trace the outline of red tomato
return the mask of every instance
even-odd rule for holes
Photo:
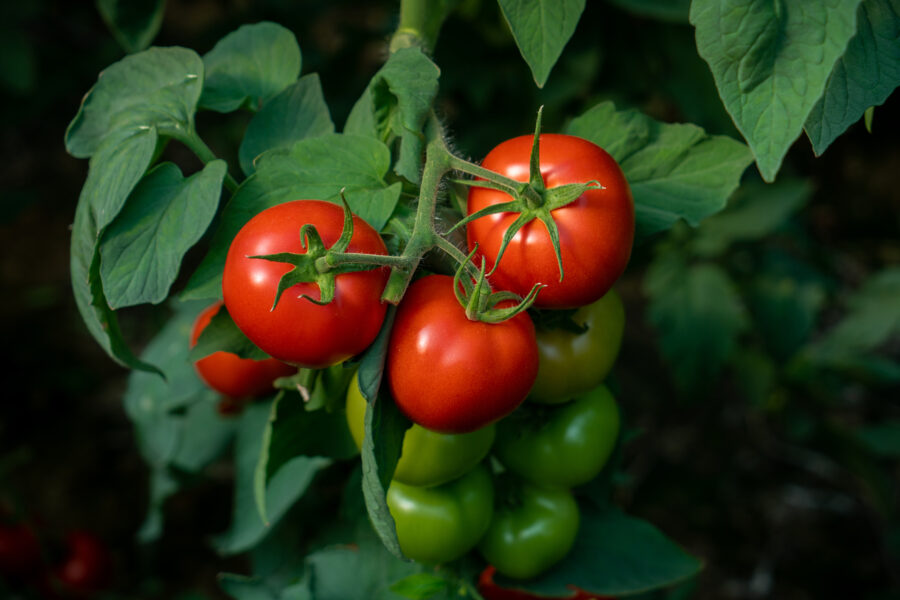
[[[593,595],[572,586],[572,594],[565,596],[550,597],[532,594],[524,591],[500,587],[493,580],[496,571],[494,567],[489,565],[481,573],[478,583],[478,590],[485,600],[616,600],[611,597]]]
[[[540,135],[540,169],[547,189],[571,183],[585,183],[596,179],[605,189],[587,191],[572,203],[551,212],[558,229],[564,274],[562,283],[555,252],[545,225],[538,220],[531,221],[519,230],[508,245],[490,281],[496,287],[525,296],[536,282],[548,285],[538,295],[534,306],[546,308],[572,308],[592,303],[604,295],[623,272],[630,257],[635,227],[634,205],[629,187],[619,166],[609,154],[597,145],[577,137],[558,134]],[[529,166],[533,136],[520,136],[501,143],[484,158],[483,167],[519,181],[529,181]],[[482,217],[468,224],[467,233],[469,250],[477,243],[489,266],[495,262],[505,232],[517,217],[517,213],[502,212]],[[493,189],[474,187],[469,190],[467,213],[472,214],[488,206],[510,201],[510,195]]]
[[[64,561],[56,570],[56,578],[67,591],[83,593],[96,591],[104,588],[108,582],[111,564],[109,552],[104,542],[88,531],[73,531],[67,537],[66,543],[68,553]]]
[[[231,398],[240,398],[263,395],[273,392],[273,381],[278,378],[291,375],[296,372],[295,368],[274,359],[256,360],[241,358],[234,354],[221,351],[212,354],[196,362],[194,367],[203,381],[211,388]],[[190,340],[191,348],[195,345],[201,333],[218,311],[222,303],[220,302],[209,307],[199,314],[192,328]]]
[[[300,228],[308,223],[314,225],[326,247],[332,247],[342,233],[344,217],[342,208],[334,203],[314,200],[299,200],[274,206],[256,215],[241,229],[232,242],[226,260],[223,278],[224,301],[234,322],[259,348],[278,360],[303,367],[321,368],[341,362],[363,351],[375,338],[382,324],[386,309],[380,298],[389,273],[385,268],[339,274],[336,278],[335,298],[328,305],[318,305],[301,295],[320,298],[318,285],[311,282],[297,284],[284,292],[275,309],[271,310],[281,276],[294,267],[285,263],[248,257],[281,253],[305,254],[307,250],[301,245]],[[354,232],[347,252],[387,255],[387,249],[377,232],[363,220],[353,216]]]
[[[33,530],[27,525],[20,523],[12,525],[0,525],[0,575],[7,577],[24,577],[34,572],[41,562],[41,551],[39,542]]]
[[[536,377],[538,358],[534,326],[525,312],[497,325],[469,320],[454,294],[452,276],[430,275],[413,282],[399,305],[388,349],[386,369],[390,390],[400,410],[416,423],[428,429],[444,433],[461,433],[473,431],[494,422],[513,411],[525,398]]]

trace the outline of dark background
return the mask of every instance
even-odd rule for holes
[[[205,539],[228,526],[229,465],[217,465],[202,482],[167,503],[167,530],[158,545],[140,548],[133,539],[146,510],[147,474],[120,403],[128,373],[111,361],[86,333],[71,295],[68,271],[69,228],[88,163],[65,154],[63,132],[100,70],[123,56],[91,2],[40,1],[0,6],[0,83],[2,160],[0,164],[0,275],[5,387],[0,404],[0,503],[23,510],[53,547],[72,528],[91,528],[114,549],[113,597],[172,597],[191,593],[220,598],[215,573],[248,570],[242,559],[220,559],[209,550]],[[615,496],[625,510],[648,519],[707,563],[704,572],[682,592],[693,598],[900,598],[900,529],[878,509],[870,487],[850,465],[844,448],[825,435],[797,441],[790,433],[790,423],[749,407],[727,376],[701,398],[686,398],[676,392],[652,330],[647,324],[641,282],[650,250],[636,249],[631,268],[619,285],[628,313],[626,340],[616,371],[629,427],[641,433],[625,450],[626,477]],[[460,152],[478,160],[498,141],[530,131],[536,107],[545,104],[545,131],[551,131],[598,100],[610,98],[666,121],[693,121],[713,133],[737,135],[720,104],[710,75],[692,48],[692,28],[634,16],[595,0],[543,91],[538,92],[494,5],[470,1],[445,25],[434,56],[442,71],[439,109]],[[853,288],[883,266],[900,264],[900,130],[896,95],[876,112],[873,134],[856,124],[817,160],[804,136],[794,145],[782,172],[810,178],[815,190],[810,204],[796,219],[815,245],[815,256],[839,283]],[[386,55],[386,41],[395,25],[395,6],[388,2],[170,0],[156,45],[183,45],[203,53],[242,23],[271,19],[296,32],[303,54],[303,73],[318,72],[337,127]],[[900,390],[852,386],[843,404],[822,409],[830,417],[853,423],[897,417]],[[197,127],[218,155],[233,159],[247,117],[202,114]],[[123,328],[136,348],[147,342],[166,317],[165,308],[147,307],[124,312]],[[897,460],[879,463],[891,491],[888,514],[897,515]],[[171,155],[189,171],[199,167],[197,160],[174,148]]]

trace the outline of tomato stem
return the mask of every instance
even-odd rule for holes
[[[218,158],[192,127],[186,131],[180,128],[170,128],[161,129],[160,133],[173,138],[184,144],[189,149],[205,164],[207,164]],[[233,195],[240,185],[230,173],[226,172],[224,184],[227,190]]]

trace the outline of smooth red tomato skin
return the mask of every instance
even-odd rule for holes
[[[391,393],[400,410],[414,422],[428,429],[444,433],[463,433],[473,431],[494,422],[513,411],[527,395],[536,377],[538,358],[534,326],[525,312],[497,325],[469,320],[454,295],[452,278],[444,275],[429,275],[412,283],[398,307],[388,350],[387,373]]]
[[[319,287],[314,283],[300,283],[285,291],[275,309],[271,310],[280,278],[292,268],[289,264],[247,257],[287,252],[301,254],[307,251],[301,246],[300,229],[305,224],[314,224],[326,247],[330,247],[339,239],[343,226],[343,209],[335,204],[316,200],[299,200],[274,206],[256,215],[239,231],[229,248],[223,278],[224,301],[234,322],[259,348],[280,361],[303,367],[321,368],[341,362],[363,351],[375,338],[382,324],[386,309],[380,298],[389,273],[385,268],[339,274],[336,279],[335,298],[329,304],[321,306],[299,296],[319,297]],[[353,216],[354,232],[347,252],[387,255],[387,249],[377,232],[363,220]]]
[[[545,225],[537,220],[528,223],[513,237],[491,279],[496,288],[507,289],[524,296],[536,282],[548,285],[538,295],[535,306],[545,308],[573,308],[593,302],[605,294],[624,271],[631,254],[635,227],[634,204],[628,183],[615,160],[602,148],[582,138],[559,134],[542,134],[540,138],[540,166],[547,189],[570,183],[583,183],[595,180],[605,187],[600,190],[589,190],[573,202],[551,213],[558,227],[564,274],[562,283],[556,257]],[[519,181],[527,181],[533,136],[527,135],[514,138],[500,144],[485,157],[481,166]],[[514,213],[498,213],[480,218],[468,224],[467,234],[469,250],[477,243],[490,268],[495,261],[505,232],[518,215]],[[509,201],[509,195],[493,189],[472,187],[468,197],[468,215],[485,207]]]
[[[212,354],[196,362],[194,366],[199,376],[209,387],[230,398],[241,398],[265,395],[274,391],[273,382],[277,378],[291,375],[296,372],[296,368],[274,359],[256,360],[242,358],[232,353],[219,351]],[[191,330],[190,347],[195,346],[200,335],[222,305],[221,301],[209,307],[199,314]]]
[[[0,575],[11,577],[23,577],[33,572],[40,565],[41,559],[40,544],[33,530],[22,522],[18,524],[0,526]]]
[[[480,574],[478,582],[478,590],[485,600],[616,600],[611,597],[594,595],[574,587],[571,595],[564,596],[548,597],[549,596],[536,595],[520,590],[500,587],[493,580],[496,570],[493,566],[489,565]]]
[[[110,576],[111,558],[105,543],[89,531],[73,531],[67,537],[68,556],[56,571],[56,578],[62,583],[64,588],[71,591],[85,593],[99,590],[105,587]]]

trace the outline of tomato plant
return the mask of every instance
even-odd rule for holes
[[[539,365],[533,325],[525,312],[501,323],[487,323],[470,320],[455,297],[452,277],[431,274],[412,284],[398,308],[387,354],[386,374],[391,393],[401,411],[417,424],[437,432],[458,433],[475,431],[507,415],[523,401],[534,380]]]
[[[195,369],[202,380],[210,387],[224,395],[236,399],[240,398],[265,395],[274,391],[273,386],[274,380],[280,377],[288,376],[295,372],[296,368],[274,359],[255,360],[251,359],[243,359],[232,353],[219,351],[201,359],[194,363]],[[201,333],[221,307],[223,303],[216,303],[199,314],[192,328],[190,340],[191,348],[195,345]]]
[[[579,510],[574,498],[569,490],[558,488],[546,488],[504,476],[497,484],[497,500],[490,526],[478,546],[482,556],[502,574],[513,578],[524,579],[536,576],[564,558],[573,546],[579,525]]]
[[[392,481],[387,494],[387,504],[396,523],[397,535],[402,551],[408,558],[428,564],[438,564],[457,559],[474,547],[482,537],[490,524],[494,503],[494,495],[491,477],[486,467],[478,466],[459,478],[439,486],[425,488]]]
[[[566,404],[547,406],[524,405],[517,411],[499,423],[495,448],[496,455],[509,470],[524,478],[541,485],[568,488],[588,482],[600,472],[614,449],[619,432],[620,420],[619,412],[613,396],[605,386],[600,386]]]
[[[523,590],[503,587],[494,582],[496,568],[489,564],[481,573],[478,580],[478,590],[485,600],[616,600],[611,597],[594,595],[571,585],[573,593],[563,596],[550,596],[533,594]]]
[[[55,570],[55,578],[61,583],[64,590],[77,593],[85,593],[97,591],[103,589],[107,584],[111,575],[111,556],[105,543],[93,533],[88,531],[72,531],[66,538],[66,553],[62,561]]]
[[[444,434],[429,430],[414,423],[404,434],[400,457],[393,475],[393,480],[412,486],[427,487],[442,484],[462,476],[482,461],[490,449],[495,437],[495,428],[493,424],[468,433],[456,434]],[[346,415],[349,427],[357,447],[361,448],[364,435],[364,419],[366,402],[359,389],[358,379],[355,375],[348,389],[346,401]]]
[[[379,301],[388,273],[382,269],[339,273],[334,278],[334,300],[325,305],[319,304],[322,283],[302,282],[294,284],[278,298],[281,278],[291,271],[290,264],[259,257],[287,253],[306,254],[309,241],[301,238],[301,227],[314,225],[326,249],[338,242],[344,228],[344,214],[340,206],[324,201],[301,200],[281,204],[262,211],[245,224],[232,241],[226,259],[222,283],[225,304],[236,325],[260,348],[278,360],[300,366],[319,368],[338,363],[364,350],[375,338],[383,322],[386,306]],[[358,253],[387,254],[387,249],[377,232],[363,220],[353,216],[353,236],[347,249]]]
[[[535,306],[549,308],[570,308],[592,303],[604,295],[624,271],[631,253],[635,225],[634,206],[629,185],[615,160],[599,146],[581,138],[559,134],[542,134],[540,138],[540,175],[547,190],[567,184],[598,181],[604,188],[588,190],[572,202],[553,211],[551,215],[558,229],[560,253],[564,276],[562,281],[556,252],[545,224],[536,219],[526,223],[509,242],[491,278],[498,287],[524,295],[537,283],[545,284],[536,301]],[[522,182],[528,182],[533,137],[521,136],[502,142],[487,154],[482,163],[483,167]],[[468,224],[467,235],[470,250],[476,246],[492,267],[495,263],[506,233],[518,217],[514,212],[500,212],[475,219]],[[468,195],[467,211],[470,216],[488,207],[510,201],[510,196],[501,190],[473,186]]]
[[[539,354],[539,367],[536,381],[529,394],[529,399],[536,402],[549,403],[566,402],[576,395],[591,390],[604,381],[618,356],[624,329],[624,308],[616,290],[610,290],[602,298],[577,310],[571,317],[572,325],[586,329],[582,333],[562,327],[550,329],[538,327],[536,335]]]

